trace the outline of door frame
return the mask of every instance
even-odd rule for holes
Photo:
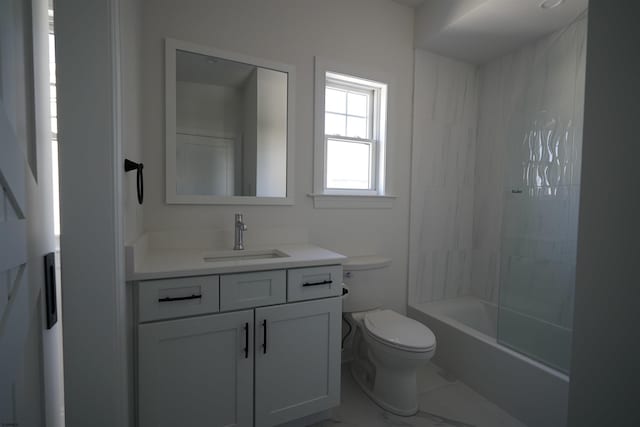
[[[127,292],[124,269],[124,244],[122,186],[122,93],[120,67],[120,0],[56,0],[55,4],[60,176],[61,260],[64,331],[65,412],[67,426],[130,426],[132,421],[130,400],[132,396],[128,357],[130,350],[127,327]]]

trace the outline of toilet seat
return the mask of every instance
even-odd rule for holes
[[[431,330],[421,323],[390,310],[380,310],[371,313],[367,313],[364,319],[364,323],[365,329],[370,337],[386,345],[406,351],[417,352],[427,352],[432,350],[436,344],[436,340],[434,335]]]

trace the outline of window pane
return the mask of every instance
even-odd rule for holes
[[[328,112],[332,112],[346,114],[346,92],[330,88],[326,88],[325,97],[325,110]]]
[[[354,115],[364,117],[368,116],[369,107],[368,102],[369,97],[367,95],[356,93],[348,93],[348,100],[347,104],[348,108],[347,113],[350,115]]]
[[[327,144],[327,167],[326,176],[327,178],[326,187],[332,189],[370,189],[371,144],[367,143],[362,143],[328,139]]]
[[[325,135],[340,135],[344,136],[346,128],[346,116],[337,114],[329,113],[325,113]]]
[[[369,138],[367,130],[367,120],[363,118],[347,116],[347,129],[346,136],[353,137],[357,137],[365,139]]]

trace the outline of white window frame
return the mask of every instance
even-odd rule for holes
[[[318,208],[390,208],[394,197],[388,193],[386,167],[387,131],[387,114],[389,79],[384,76],[354,65],[341,64],[316,57],[315,62],[314,163],[314,192],[309,195],[314,198],[314,206]],[[338,87],[353,91],[365,91],[373,95],[373,101],[370,106],[373,110],[370,115],[370,138],[355,138],[343,136],[325,135],[325,91],[327,86]],[[371,187],[367,189],[342,189],[326,188],[327,155],[327,139],[331,139],[372,144]]]

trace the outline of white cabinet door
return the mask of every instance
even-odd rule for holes
[[[272,426],[328,409],[339,404],[340,394],[340,372],[341,298],[325,299],[256,309],[255,382],[255,427]]]
[[[138,349],[139,427],[152,427],[253,426],[253,336],[254,314],[252,310],[198,317],[139,325]]]

